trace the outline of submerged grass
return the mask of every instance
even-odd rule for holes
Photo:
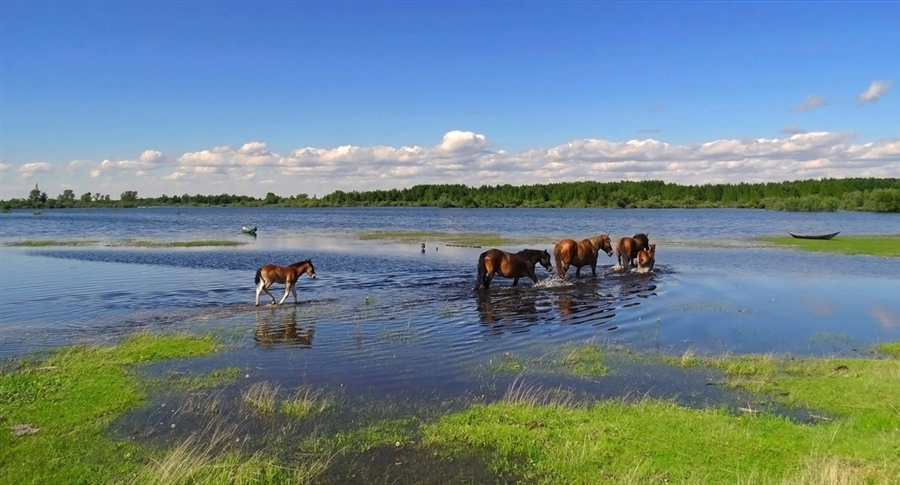
[[[371,231],[358,233],[358,237],[362,240],[382,240],[403,243],[420,243],[427,242],[453,245],[482,247],[487,246],[504,246],[523,243],[524,241],[507,237],[492,233],[452,232],[426,231],[411,231],[396,230],[392,231]]]
[[[189,247],[223,247],[238,246],[246,244],[246,242],[225,240],[169,241],[124,240],[111,242],[103,242],[96,240],[25,240],[21,241],[14,241],[3,244],[12,247],[55,247],[78,246],[93,246],[102,245],[113,247],[135,247],[158,248]]]
[[[841,253],[853,255],[859,254],[892,257],[900,257],[900,235],[878,236],[846,236],[838,235],[832,240],[814,240],[798,239],[791,237],[765,237],[760,240],[777,245],[790,246],[809,251],[835,253]]]
[[[100,241],[96,240],[24,240],[22,241],[13,241],[4,243],[5,246],[14,247],[53,247],[76,246],[94,246],[100,244]]]

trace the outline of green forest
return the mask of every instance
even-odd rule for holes
[[[15,209],[94,208],[117,208],[159,206],[262,206],[307,207],[415,206],[471,208],[751,208],[791,211],[825,211],[848,210],[878,212],[900,212],[900,178],[846,178],[759,183],[683,185],[658,181],[574,182],[517,186],[503,185],[472,187],[459,184],[426,184],[400,189],[344,192],[339,190],[319,198],[303,194],[280,196],[270,192],[263,198],[231,194],[211,195],[189,194],[143,198],[135,191],[125,191],[115,200],[108,194],[86,192],[78,197],[70,188],[53,198],[35,186],[27,197],[0,201],[0,207],[5,212]]]

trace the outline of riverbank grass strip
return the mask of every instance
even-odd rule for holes
[[[829,240],[815,240],[799,239],[791,237],[765,237],[760,239],[768,243],[780,246],[789,246],[804,250],[817,252],[869,255],[891,257],[900,257],[900,235],[880,236],[849,236],[839,235]]]

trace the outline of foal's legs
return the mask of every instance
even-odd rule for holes
[[[268,285],[265,280],[261,280],[257,288],[256,293],[255,306],[259,306],[259,301],[260,293],[264,291],[272,300],[272,304],[274,304],[276,300],[274,296],[269,292],[267,287]]]
[[[293,284],[289,282],[285,282],[285,290],[283,298],[278,303],[278,305],[282,305],[292,291],[294,287],[294,285]],[[296,302],[296,292],[294,295]],[[273,301],[274,303],[274,299],[273,297]]]

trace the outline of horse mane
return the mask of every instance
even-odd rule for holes
[[[609,238],[609,237],[607,233],[603,233],[588,238],[589,241],[596,246],[597,245],[604,239]]]
[[[304,264],[309,264],[311,263],[311,259],[307,259],[307,260],[300,261],[292,264],[287,267],[298,267]]]

